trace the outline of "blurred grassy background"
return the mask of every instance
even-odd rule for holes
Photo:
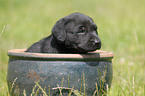
[[[145,20],[145,0],[40,0],[0,0],[0,96],[7,96],[7,85],[6,81],[7,69],[8,60],[7,51],[11,49],[22,48],[27,48],[33,43],[38,40],[51,34],[51,30],[56,21],[65,16],[70,14],[74,12],[80,12],[85,14],[93,18],[98,27],[99,34],[102,41],[103,45],[101,50],[112,51],[116,57],[113,60],[113,67],[114,75],[112,86],[108,95],[111,96],[144,96],[145,78]]]

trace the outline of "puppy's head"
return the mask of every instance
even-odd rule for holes
[[[78,51],[78,52],[82,53],[86,53],[92,51],[94,51],[101,48],[101,41],[98,35],[97,28],[96,24],[95,24],[91,18],[83,14],[79,13],[74,13],[72,14],[67,16],[63,18],[56,22],[55,26],[53,27],[52,32],[53,36],[58,40],[58,42],[62,43],[69,48],[71,48]]]

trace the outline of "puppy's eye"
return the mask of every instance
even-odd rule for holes
[[[85,34],[86,30],[85,31],[85,27],[79,27],[77,31],[78,34]]]

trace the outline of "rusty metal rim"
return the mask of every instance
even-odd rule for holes
[[[58,58],[59,60],[64,59],[83,59],[81,60],[87,59],[85,60],[89,59],[89,60],[93,59],[97,60],[97,59],[101,60],[101,59],[105,60],[103,59],[109,59],[109,60],[113,58],[114,56],[112,52],[98,50],[93,52],[91,52],[87,54],[60,54],[52,53],[54,54],[50,53],[35,53],[25,52],[26,49],[13,49],[8,51],[8,55],[9,57],[22,58],[26,58],[24,59],[28,58],[43,59],[54,59]]]

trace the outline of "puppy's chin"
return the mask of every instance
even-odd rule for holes
[[[78,48],[78,51],[81,53],[85,54],[89,52],[93,52],[94,51],[98,49],[86,50],[83,48]]]
[[[77,48],[77,50],[80,51],[78,52],[82,54],[86,54],[90,51],[85,50],[81,48]]]
[[[89,52],[96,51],[94,50],[101,49],[97,47],[93,47],[89,48],[84,46],[83,47],[79,45],[77,46],[77,50],[81,53],[85,54]]]

